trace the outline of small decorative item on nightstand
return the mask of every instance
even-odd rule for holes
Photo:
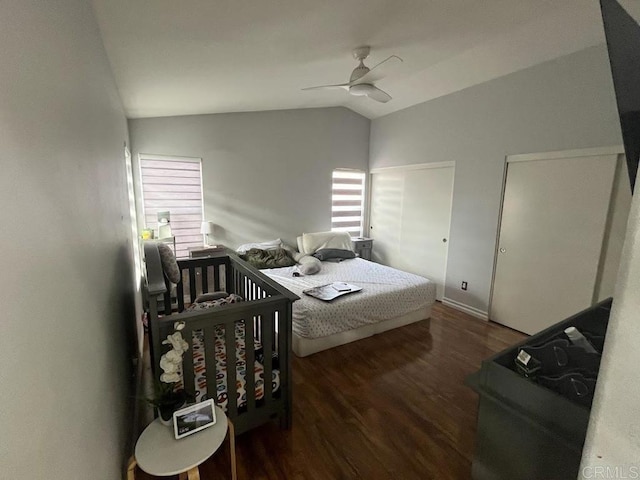
[[[366,260],[371,260],[372,251],[373,239],[362,237],[353,237],[352,240],[353,248],[357,256]]]

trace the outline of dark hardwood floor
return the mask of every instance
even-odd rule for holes
[[[237,438],[238,480],[253,479],[452,479],[469,480],[474,444],[478,398],[474,392],[463,384],[465,376],[477,370],[482,360],[522,339],[525,335],[493,323],[487,323],[438,303],[434,306],[431,322],[420,322],[360,341],[303,358],[294,357],[294,399],[293,428],[288,431],[280,430],[275,423],[265,425]],[[224,447],[200,467],[202,480],[230,478],[228,449]],[[148,479],[154,478],[139,472],[137,478]]]

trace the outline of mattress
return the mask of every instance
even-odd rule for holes
[[[301,298],[293,304],[293,332],[304,338],[319,338],[377,323],[410,313],[433,304],[435,300],[435,284],[426,278],[362,259],[356,258],[336,263],[323,261],[321,271],[314,275],[293,277],[294,267],[290,267],[262,270],[262,272]],[[303,294],[303,290],[334,282],[344,282],[362,287],[362,291],[340,297],[330,302],[326,302]]]
[[[227,375],[227,358],[225,344],[225,326],[216,326],[214,341],[216,369],[216,393],[215,398],[216,404],[226,412],[229,398]],[[246,392],[246,377],[247,373],[245,339],[245,321],[237,321],[235,325],[237,393],[237,405],[239,410],[245,407],[247,403]],[[205,349],[204,334],[202,330],[193,331],[192,348],[193,348],[196,403],[208,399],[207,390],[205,356]],[[261,400],[264,396],[264,362],[262,345],[256,340],[254,347],[256,352],[253,372],[255,380],[255,400]],[[278,359],[275,355],[272,361],[272,390],[274,394],[280,389],[280,372],[278,368]]]

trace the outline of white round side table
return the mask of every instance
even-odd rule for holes
[[[179,475],[180,480],[200,480],[199,470],[198,466],[210,457],[223,444],[228,427],[231,456],[232,479],[236,480],[235,439],[233,424],[227,418],[224,412],[216,405],[216,424],[179,440],[175,440],[173,428],[161,424],[158,418],[147,426],[136,443],[134,456],[129,462],[127,476],[127,480],[135,480],[135,471],[136,465],[147,473],[156,476],[164,476]]]

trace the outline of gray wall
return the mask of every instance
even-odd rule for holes
[[[3,254],[0,293],[2,312],[0,343],[0,469],[2,478],[59,479],[117,479],[120,475],[126,437],[128,386],[127,354],[130,340],[125,333],[133,326],[131,244],[123,153],[127,125],[89,2],[81,0],[38,1],[34,0],[10,0],[3,2],[0,20],[0,139],[1,151],[0,200],[3,210],[0,250]]]
[[[487,313],[490,295],[505,157],[514,154],[617,145],[622,144],[605,46],[597,46],[477,86],[400,111],[372,121],[370,148],[370,168],[431,162],[456,161],[456,167],[445,297]],[[469,287],[466,292],[458,288],[464,279]]]
[[[135,161],[138,153],[202,157],[205,219],[217,225],[214,241],[233,247],[246,242],[278,238],[295,243],[295,237],[304,232],[330,230],[331,170],[341,167],[367,170],[370,123],[368,119],[342,107],[332,108],[187,116],[129,120],[129,126]]]

